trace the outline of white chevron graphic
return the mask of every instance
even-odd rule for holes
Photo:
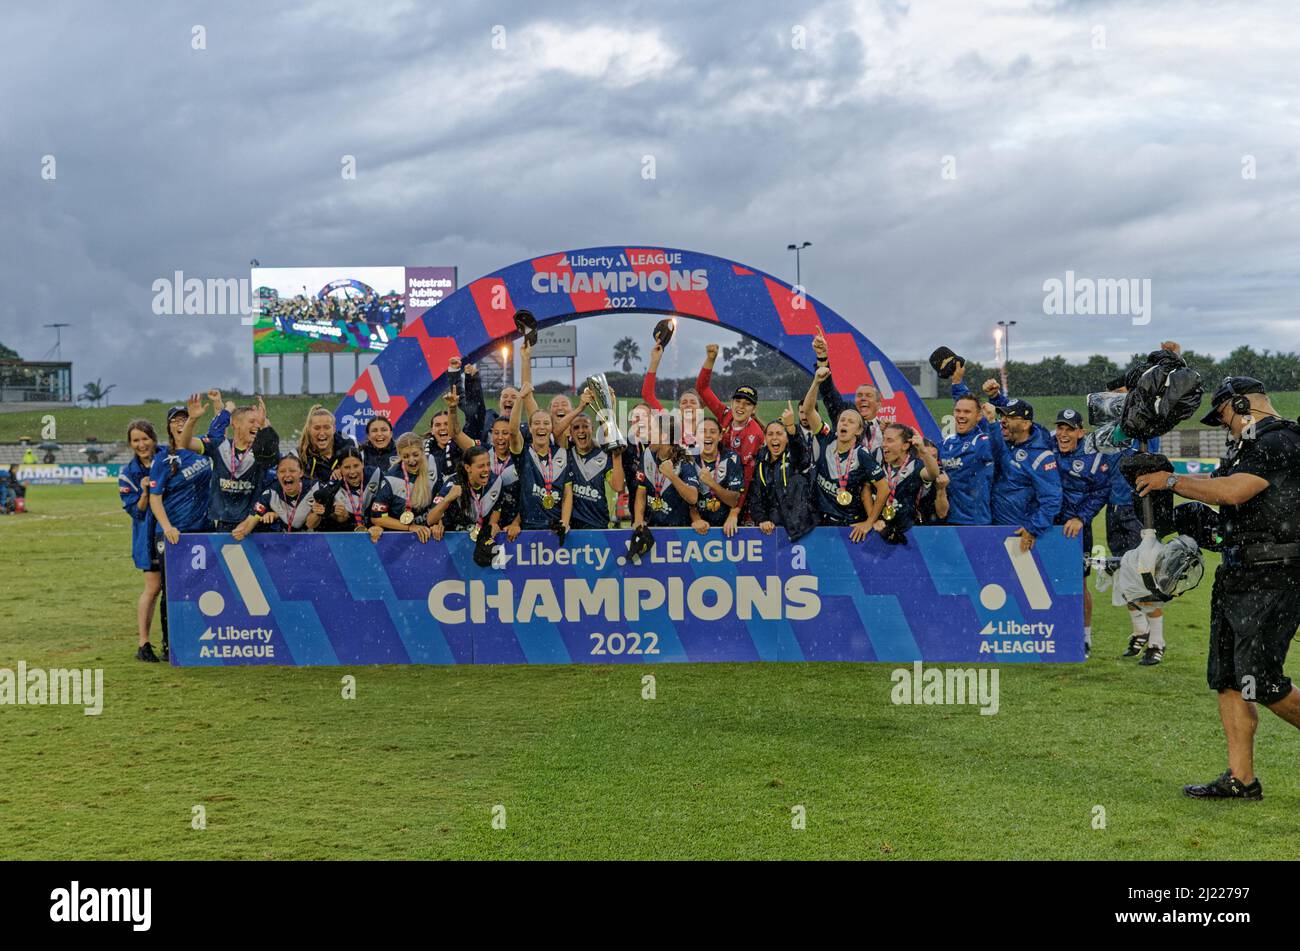
[[[264,616],[270,613],[269,604],[258,582],[245,553],[240,545],[228,544],[221,547],[221,553],[239,593],[249,614],[255,616]]]
[[[1032,551],[1020,551],[1020,540],[1018,536],[1010,536],[1003,542],[1014,570],[1027,598],[1030,607],[1036,610],[1045,610],[1051,608],[1052,600],[1044,581],[1032,556]]]

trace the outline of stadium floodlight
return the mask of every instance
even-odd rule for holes
[[[802,288],[801,273],[801,251],[806,248],[811,247],[811,242],[805,241],[800,244],[791,243],[787,245],[787,250],[794,251],[796,255],[796,286]]]

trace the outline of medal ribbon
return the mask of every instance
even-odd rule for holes
[[[848,460],[847,456],[852,454],[852,450],[847,454],[845,459],[841,463],[837,448],[832,447],[827,459],[828,475],[837,480],[841,491],[846,491],[849,471]]]
[[[362,506],[364,499],[364,489],[359,490],[356,495],[356,503],[354,508],[353,501],[353,494],[351,489],[345,482],[343,486],[347,501],[347,508],[354,516],[355,521],[357,525],[362,525]]]
[[[899,475],[904,467],[903,465],[892,469],[887,462],[885,465],[887,481],[891,500],[895,498],[895,491],[898,484],[901,480]]]
[[[286,526],[286,531],[291,533],[293,529],[293,525],[297,508],[302,500],[302,492],[300,487],[299,495],[295,498],[292,506],[289,506],[288,516]],[[288,504],[288,499],[284,499],[287,506]]]
[[[228,467],[232,476],[237,476],[239,469],[251,450],[251,446],[241,454],[237,453],[233,439],[230,443],[231,447]]]

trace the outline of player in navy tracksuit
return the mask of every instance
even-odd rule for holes
[[[993,525],[1017,525],[1021,552],[1031,550],[1036,539],[1054,524],[1061,508],[1062,490],[1056,457],[1056,441],[1044,427],[1033,422],[1033,408],[1027,401],[1002,397],[995,380],[984,384],[1001,420],[1003,439],[991,438],[996,466],[992,495],[991,510]]]
[[[155,520],[150,507],[150,470],[156,458],[164,456],[168,450],[159,447],[155,430],[147,420],[137,419],[129,423],[127,440],[132,450],[132,458],[122,469],[119,476],[119,492],[121,504],[132,520],[132,557],[136,567],[144,572],[144,587],[137,604],[137,617],[139,644],[136,658],[142,661],[159,662],[149,640],[154,607],[162,587],[162,579],[158,556],[154,543]]]
[[[956,432],[945,438],[940,449],[941,467],[949,480],[947,491],[949,509],[946,522],[951,525],[992,525],[991,504],[992,486],[995,473],[994,449],[990,439],[1000,439],[1002,434],[993,431],[981,412],[980,400],[962,383],[965,367],[962,363],[952,376],[953,413]]]
[[[1112,456],[1100,453],[1087,453],[1082,446],[1084,432],[1082,415],[1074,409],[1063,409],[1057,415],[1056,435],[1057,449],[1056,455],[1062,486],[1062,506],[1056,520],[1067,537],[1082,536],[1083,556],[1090,557],[1093,545],[1092,522],[1105,504],[1110,493]],[[1084,620],[1085,652],[1090,654],[1092,601],[1091,592],[1085,582],[1084,591]],[[1085,577],[1090,573],[1085,566]]]

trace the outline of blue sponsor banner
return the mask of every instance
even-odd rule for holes
[[[168,549],[166,568],[172,662],[177,665],[543,664],[779,661],[930,662],[1082,662],[1082,545],[1053,528],[1027,553],[1006,527],[922,527],[910,531],[906,545],[888,545],[874,534],[854,545],[847,529],[819,528],[792,546],[784,534],[742,529],[731,539],[684,529],[655,531],[655,549],[634,564],[625,560],[629,531],[574,531],[562,546],[550,532],[523,532],[514,543],[503,543],[495,565],[482,569],[473,562],[473,545],[462,532],[422,544],[410,533],[387,532],[375,543],[365,533],[255,533],[238,543],[229,534],[187,535]]]

